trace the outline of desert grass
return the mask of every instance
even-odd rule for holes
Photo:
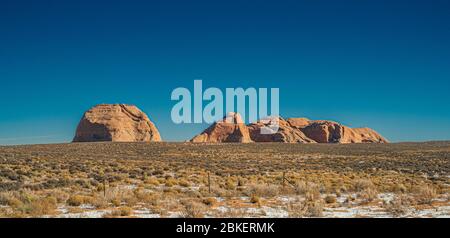
[[[382,202],[379,198],[379,194],[392,193],[395,197],[394,201],[380,205],[392,216],[403,216],[410,207],[432,207],[449,196],[450,142],[435,142],[429,143],[326,145],[279,144],[275,143],[259,144],[200,144],[178,143],[96,143],[0,147],[0,217],[29,217],[56,216],[61,213],[61,207],[69,210],[82,212],[87,209],[108,210],[106,217],[133,216],[133,210],[137,207],[144,207],[163,217],[183,216],[188,217],[205,217],[252,216],[245,208],[263,208],[269,206],[285,207],[291,217],[313,217],[322,216],[327,207],[339,206],[338,197],[348,206],[376,205]],[[280,204],[276,201],[281,197],[298,197],[297,201]],[[235,201],[235,198],[243,198],[231,205],[225,201]],[[290,183],[282,182],[283,172]],[[130,212],[120,212],[129,208]]]

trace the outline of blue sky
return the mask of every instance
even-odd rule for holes
[[[98,103],[121,103],[136,104],[155,122],[165,140],[173,141],[188,140],[207,125],[174,125],[169,117],[174,102],[170,100],[171,91],[178,86],[192,88],[194,79],[202,79],[205,87],[255,87],[280,88],[280,112],[285,117],[303,117],[334,120],[353,127],[366,126],[373,128],[392,141],[450,140],[450,1],[383,1],[379,0],[327,1],[319,0],[297,1],[44,1],[7,0],[0,2],[0,144],[20,144],[69,142],[84,111]]]

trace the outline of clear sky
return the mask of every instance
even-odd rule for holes
[[[303,117],[334,120],[353,127],[367,126],[373,128],[392,141],[450,140],[450,1],[427,0],[389,1],[378,0],[328,1],[319,0],[297,1],[175,1],[171,0],[157,1],[39,1],[3,0],[0,4],[0,144],[54,143],[71,141],[78,123],[84,111],[98,103],[120,103],[135,104],[146,112],[159,129],[164,140],[174,141],[187,140],[204,129],[207,125],[174,125],[169,117],[174,102],[170,100],[171,91],[179,86],[193,88],[193,79],[203,79],[204,87],[275,87],[280,88],[280,113],[285,117]]]

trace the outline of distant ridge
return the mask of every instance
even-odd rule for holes
[[[273,134],[264,134],[260,132],[262,128],[269,125],[270,120],[263,120],[247,125],[244,124],[239,113],[230,113],[222,120],[213,124],[207,129],[190,140],[192,142],[224,143],[227,142],[246,143],[253,142],[269,142],[292,143],[384,143],[389,143],[388,140],[372,129],[368,128],[351,128],[336,122],[324,120],[310,120],[306,118],[290,118],[286,120],[280,117],[274,119],[278,120],[279,128],[277,132]],[[230,117],[237,120],[225,120]]]

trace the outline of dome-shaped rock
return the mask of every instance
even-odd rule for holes
[[[140,110],[136,106],[121,104],[102,104],[92,108],[85,113],[78,126],[73,142],[97,142],[101,141],[122,142],[154,142],[161,141],[160,135],[156,127],[150,120],[147,115]]]

